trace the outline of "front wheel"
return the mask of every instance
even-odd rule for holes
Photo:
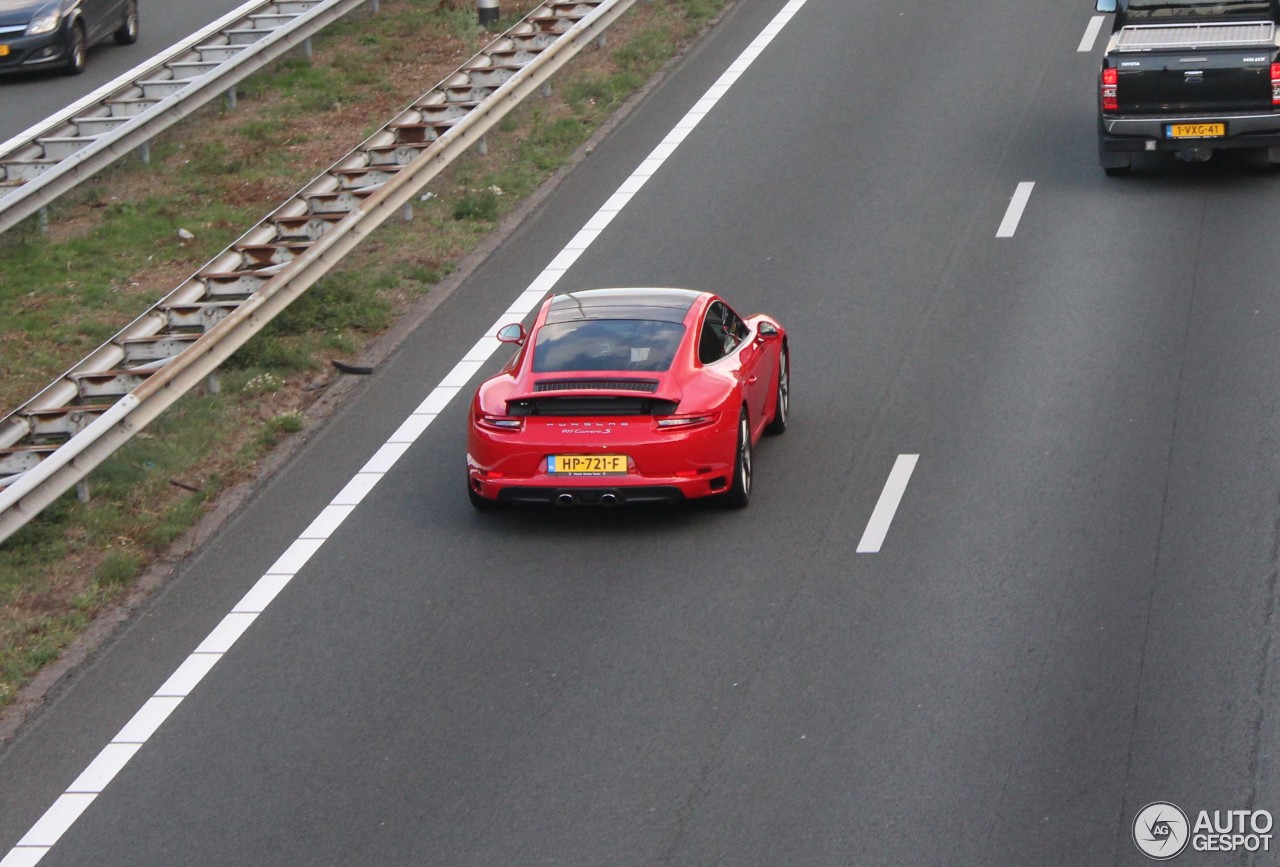
[[[69,75],[78,75],[84,72],[86,65],[88,48],[86,35],[82,24],[78,23],[72,25],[67,48],[67,57],[64,68],[64,72]]]
[[[727,508],[738,509],[745,508],[749,502],[752,483],[752,446],[747,411],[745,406],[740,413],[732,484],[727,492],[721,496],[721,504]]]
[[[126,14],[124,20],[114,34],[115,41],[121,45],[130,45],[137,42],[139,34],[139,24],[137,0],[128,0],[126,7]]]

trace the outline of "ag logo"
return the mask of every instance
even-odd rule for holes
[[[1169,860],[1181,853],[1187,845],[1189,838],[1189,826],[1185,813],[1176,805],[1166,802],[1153,802],[1142,809],[1135,818],[1133,829],[1134,842],[1142,853],[1155,860]]]

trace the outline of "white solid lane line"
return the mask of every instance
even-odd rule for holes
[[[1020,182],[1017,187],[995,237],[1002,238],[1010,238],[1014,236],[1035,184],[1034,182]]]
[[[1078,47],[1077,51],[1083,53],[1092,51],[1104,20],[1104,16],[1099,15],[1092,18],[1087,26],[1083,37]]]
[[[32,867],[42,858],[131,758],[276,597],[451,401],[501,346],[493,337],[502,325],[529,315],[582,254],[789,22],[809,0],[790,0],[765,28],[580,231],[411,414],[233,609],[176,671],[0,863],[0,867]]]
[[[880,497],[857,548],[857,553],[876,553],[880,551],[920,455],[910,454],[899,455],[890,473]]]

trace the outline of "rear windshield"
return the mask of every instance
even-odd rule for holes
[[[1129,18],[1156,18],[1190,16],[1205,17],[1246,15],[1266,17],[1270,11],[1270,0],[1206,0],[1129,0],[1126,9]]]
[[[566,322],[546,324],[539,330],[534,349],[533,371],[538,373],[576,371],[664,371],[670,368],[685,329],[681,323],[628,319],[589,319]]]

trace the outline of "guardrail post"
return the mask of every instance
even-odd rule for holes
[[[37,220],[40,234],[45,235],[49,235],[49,221],[48,208],[46,207],[39,208]]]
[[[544,82],[540,90],[542,98],[550,98],[552,91],[552,86],[549,80]]]
[[[477,0],[478,21],[481,26],[488,26],[494,24],[499,20],[500,15],[499,0]]]
[[[478,155],[483,156],[487,155],[487,137],[481,136],[477,144],[477,151]]]
[[[91,499],[91,493],[89,483],[87,479],[83,479],[76,483],[76,496],[78,501],[83,504],[89,503]]]
[[[150,141],[144,141],[139,148],[140,159],[144,165],[149,165],[151,161]]]
[[[380,11],[380,7],[379,0],[371,0],[370,7],[372,14],[376,14]]]
[[[206,388],[209,395],[217,395],[221,393],[220,378],[216,370],[206,377]]]
[[[413,221],[413,206],[411,202],[404,204],[401,210],[401,217],[402,221],[407,223]]]
[[[237,105],[237,92],[234,86],[227,90],[226,97],[227,108],[230,110],[236,109]]]
[[[313,48],[311,36],[307,36],[303,42],[302,49],[304,57],[309,61],[313,59]]]

